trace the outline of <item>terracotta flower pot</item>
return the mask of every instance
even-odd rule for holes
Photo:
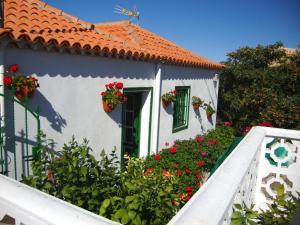
[[[28,87],[20,87],[15,91],[15,95],[17,99],[21,102],[23,102],[28,95],[29,92]]]
[[[106,101],[102,101],[103,105],[103,108],[106,113],[112,112],[114,109],[113,107],[112,109]]]
[[[36,88],[29,88],[28,93],[28,97],[30,98],[34,95],[35,91]]]
[[[162,100],[163,107],[166,108],[170,105],[171,102],[170,101]]]
[[[200,106],[200,104],[194,103],[195,104],[191,104],[193,105],[193,109],[196,110],[198,110]]]

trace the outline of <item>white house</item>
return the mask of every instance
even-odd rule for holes
[[[33,75],[38,78],[40,86],[35,94],[30,100],[30,108],[34,110],[39,107],[40,112],[41,128],[47,137],[55,140],[57,150],[74,135],[78,140],[86,137],[95,151],[105,150],[109,152],[115,146],[121,159],[123,152],[129,152],[134,155],[144,156],[150,153],[156,152],[164,146],[166,142],[172,143],[175,139],[187,139],[214,127],[216,122],[215,114],[208,120],[204,110],[194,111],[191,105],[191,96],[198,96],[206,102],[211,102],[212,107],[217,111],[218,84],[217,73],[223,66],[193,53],[147,30],[128,21],[92,24],[77,18],[38,0],[4,0],[3,18],[0,30],[0,76],[2,82],[6,67],[12,64],[18,64],[21,72],[25,75]],[[111,82],[124,82],[124,92],[128,97],[128,103],[117,107],[112,113],[107,113],[103,110],[100,92],[105,90],[105,84]],[[11,127],[13,123],[16,146],[22,147],[17,140],[23,140],[21,136],[24,122],[24,112],[5,102],[1,96],[1,111],[11,123],[7,122],[6,126]],[[171,90],[177,90],[178,94],[176,104],[164,109],[161,102],[161,96]],[[21,156],[15,150],[10,157],[11,162],[15,156],[16,162]],[[28,130],[34,129],[35,125],[33,120],[28,119]],[[35,133],[28,135],[29,145],[33,145],[30,141],[34,139]],[[5,90],[2,84],[1,93]]]

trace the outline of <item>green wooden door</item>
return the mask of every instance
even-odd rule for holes
[[[141,114],[142,102],[142,92],[128,92],[126,93],[127,97],[127,103],[124,105],[123,112],[123,153],[127,154],[130,156],[135,157],[139,157],[140,135]]]

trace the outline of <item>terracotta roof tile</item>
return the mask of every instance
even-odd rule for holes
[[[162,59],[168,63],[180,64],[208,68],[214,68],[218,69],[223,67],[222,65],[211,61],[182,48],[175,44],[145,29],[126,21],[106,23],[92,24],[81,20],[76,17],[66,13],[39,0],[4,0],[4,27],[0,29],[0,37],[8,35],[15,41],[25,38],[29,42],[33,43],[39,41],[47,46],[50,42],[60,46],[71,48],[75,47],[87,50],[101,51],[106,54],[125,56],[131,56],[135,58],[158,60]]]

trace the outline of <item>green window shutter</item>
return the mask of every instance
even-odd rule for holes
[[[174,105],[173,124],[173,132],[175,132],[188,128],[189,113],[190,91],[190,87],[184,86],[176,86],[175,89],[177,93],[176,96],[176,100]]]

